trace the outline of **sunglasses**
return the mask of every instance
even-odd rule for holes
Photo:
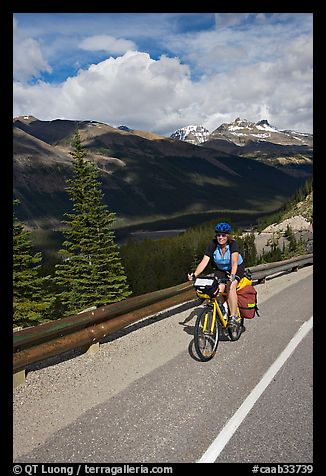
[[[223,237],[223,238],[227,237],[227,234],[225,233],[216,233],[216,237]]]

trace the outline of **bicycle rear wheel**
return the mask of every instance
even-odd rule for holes
[[[195,326],[194,339],[194,343],[197,354],[201,361],[207,361],[212,359],[216,352],[219,340],[218,323],[216,318],[215,323],[212,330],[213,309],[209,308],[204,308],[197,317]]]
[[[242,333],[243,329],[243,326],[244,320],[240,315],[238,307],[237,310],[237,319],[235,325],[233,325],[227,328],[229,336],[232,341],[237,341],[240,337]]]

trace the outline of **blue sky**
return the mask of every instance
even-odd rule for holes
[[[193,124],[202,125],[212,131],[224,122],[229,122],[238,117],[254,121],[265,119],[279,129],[288,129],[312,133],[313,99],[313,30],[312,13],[69,13],[14,13],[13,63],[14,89],[13,106],[14,116],[30,114],[42,120],[65,119],[102,121],[116,127],[122,124],[168,136],[177,128]]]

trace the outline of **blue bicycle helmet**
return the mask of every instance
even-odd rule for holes
[[[215,227],[215,231],[218,232],[231,233],[232,231],[231,227],[228,223],[224,222],[219,222]]]

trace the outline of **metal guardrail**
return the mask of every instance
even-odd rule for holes
[[[259,282],[263,282],[266,278],[266,277],[286,271],[295,271],[300,267],[304,266],[308,264],[313,264],[313,253],[291,258],[286,260],[258,265],[249,269],[253,275],[253,281]]]
[[[80,347],[89,346],[101,340],[109,334],[121,329],[139,320],[178,304],[197,299],[191,282],[187,282],[176,286],[134,297],[90,311],[67,317],[30,328],[23,329],[14,333],[13,338],[13,371],[16,373],[26,369],[29,365]],[[308,264],[313,264],[313,254],[291,258],[287,260],[271,263],[262,264],[248,269],[252,274],[253,282],[264,282],[267,277],[286,271],[292,271]]]

